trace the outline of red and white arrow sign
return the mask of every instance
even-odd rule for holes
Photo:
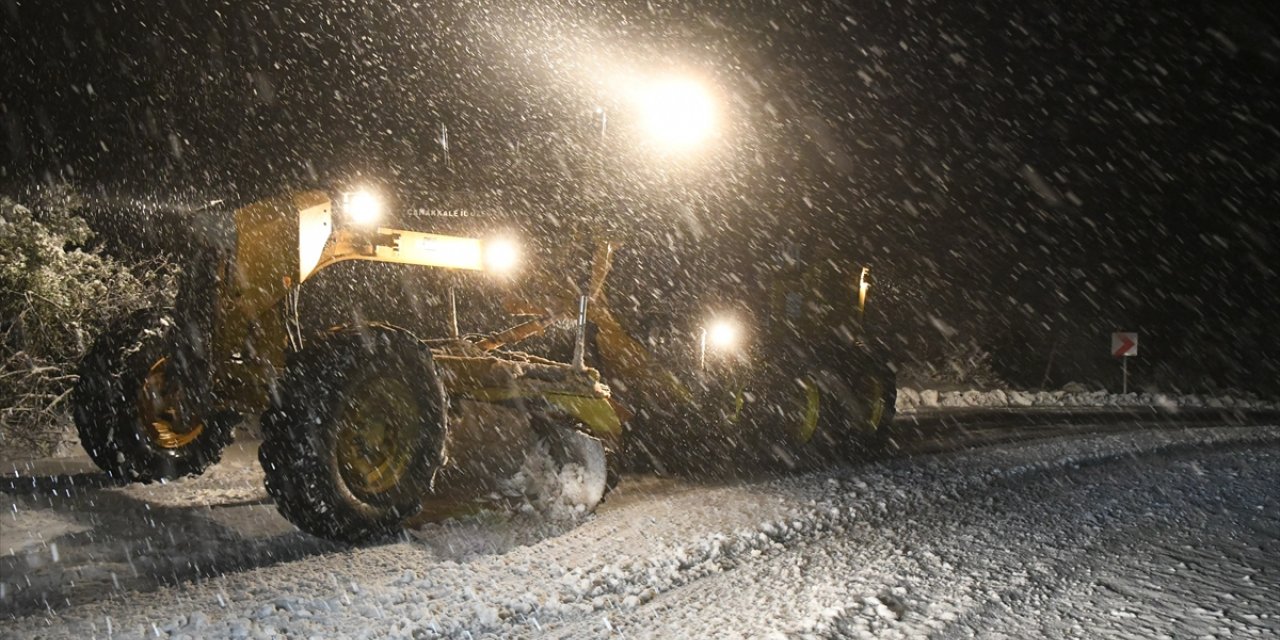
[[[1138,355],[1138,334],[1135,332],[1113,332],[1111,342],[1111,352],[1114,357],[1130,357]]]

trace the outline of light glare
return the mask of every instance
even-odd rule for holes
[[[740,331],[738,325],[734,322],[729,320],[721,319],[712,322],[707,330],[707,338],[709,345],[718,350],[727,350],[736,347],[740,338]]]
[[[656,82],[642,90],[639,96],[641,113],[645,127],[654,140],[664,147],[675,149],[687,148],[702,142],[710,136],[715,126],[715,110],[713,98],[702,85],[688,78],[667,78]]]
[[[382,211],[382,204],[375,195],[368,191],[359,191],[347,194],[344,206],[344,211],[351,222],[360,225],[369,225],[375,223],[380,218]]]
[[[487,270],[496,273],[508,273],[515,269],[519,261],[519,249],[515,242],[507,239],[496,239],[485,242],[485,265]]]

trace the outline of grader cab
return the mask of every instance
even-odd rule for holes
[[[515,267],[516,249],[510,242],[379,227],[378,202],[364,192],[334,197],[312,190],[256,202],[229,212],[232,234],[190,251],[174,309],[145,309],[105,332],[84,359],[73,398],[75,419],[83,446],[98,466],[123,481],[149,482],[199,474],[219,459],[243,416],[260,415],[263,439],[259,454],[269,491],[282,514],[308,533],[353,542],[393,532],[414,515],[449,513],[467,500],[496,492],[547,505],[558,500],[591,509],[606,490],[606,453],[622,432],[620,420],[596,371],[522,354],[483,348],[460,338],[455,330],[425,341],[398,327],[375,322],[333,328],[316,337],[305,336],[290,319],[299,289],[322,270],[344,261],[363,260],[496,275]],[[552,473],[573,465],[582,479],[571,487],[498,485],[496,476],[527,477],[528,465],[540,465]],[[449,448],[467,439],[508,444],[503,454],[472,465],[449,465]]]

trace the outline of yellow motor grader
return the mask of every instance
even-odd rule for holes
[[[662,469],[665,460],[739,464],[760,453],[791,463],[887,436],[895,397],[893,373],[859,341],[867,281],[826,258],[775,273],[755,304],[738,304],[726,317],[707,317],[707,309],[649,309],[648,318],[627,312],[604,287],[616,254],[629,248],[597,236],[590,259],[571,250],[557,251],[502,297],[504,310],[525,320],[495,333],[461,336],[455,309],[444,335],[427,341],[389,324],[370,322],[335,327],[309,339],[292,322],[299,288],[336,263],[359,260],[498,275],[514,266],[516,249],[507,241],[381,228],[375,198],[360,192],[333,196],[313,190],[269,199],[228,211],[231,221],[215,222],[187,258],[174,308],[141,311],[103,334],[85,356],[73,398],[75,420],[85,449],[99,467],[123,481],[148,482],[199,474],[219,459],[243,416],[260,415],[263,439],[259,454],[268,490],[283,515],[306,532],[332,539],[358,542],[396,531],[410,518],[452,515],[494,495],[545,505],[593,509],[611,484],[608,456],[621,447],[625,422],[627,445]],[[577,327],[570,363],[506,349],[566,323]],[[614,398],[601,372],[625,396]],[[466,452],[449,463],[453,448]]]
[[[510,242],[379,227],[378,200],[363,191],[337,196],[310,190],[260,201],[227,212],[223,236],[191,250],[173,309],[143,310],[102,334],[84,359],[73,395],[74,416],[84,448],[99,467],[123,481],[150,482],[198,474],[218,460],[242,417],[260,414],[263,439],[259,454],[269,492],[284,517],[315,536],[357,542],[394,532],[415,515],[447,512],[460,501],[494,493],[591,510],[601,499],[608,485],[606,455],[621,434],[621,420],[597,371],[461,339],[454,312],[450,334],[425,341],[396,326],[373,322],[332,328],[318,338],[303,338],[287,320],[298,289],[331,265],[356,260],[423,266],[460,272],[501,273],[518,259]],[[473,457],[474,464],[447,465],[450,446],[465,439],[505,443],[506,459]],[[532,463],[553,477],[572,476],[573,482],[493,485],[492,477],[526,477]]]

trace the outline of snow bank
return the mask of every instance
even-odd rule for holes
[[[1103,391],[1074,391],[1068,390],[1046,391],[988,390],[939,391],[930,389],[918,390],[904,387],[899,389],[896,406],[898,413],[958,408],[1155,408],[1170,410],[1185,408],[1220,408],[1266,410],[1280,409],[1280,402],[1263,400],[1248,396],[1211,396],[1191,394],[1183,395],[1144,392],[1140,393],[1114,394]]]

